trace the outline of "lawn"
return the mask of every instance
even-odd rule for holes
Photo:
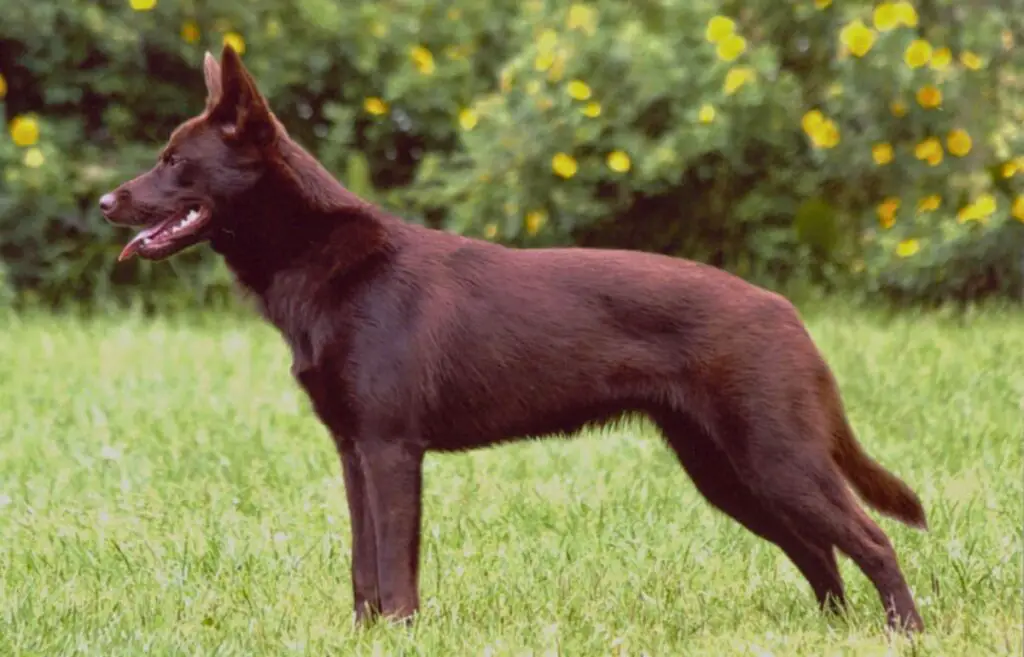
[[[654,432],[641,422],[568,441],[533,442],[466,454],[428,457],[421,580],[423,614],[411,630],[380,626],[359,632],[351,624],[348,522],[340,469],[330,441],[290,378],[288,354],[274,332],[251,317],[209,314],[156,320],[129,316],[79,320],[37,316],[0,318],[0,655],[554,655],[978,655],[1021,655],[1024,398],[1024,314],[996,309],[958,319],[935,315],[892,318],[833,305],[805,311],[810,328],[837,374],[852,421],[868,451],[918,490],[929,513],[931,532],[918,532],[884,518],[928,628],[914,646],[902,638],[887,641],[877,593],[848,559],[841,560],[851,608],[848,618],[829,620],[818,614],[810,589],[779,551],[706,506]]]

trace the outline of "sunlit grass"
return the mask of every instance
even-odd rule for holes
[[[275,332],[255,320],[212,314],[172,320],[0,318],[0,654],[7,655],[464,655],[858,655],[911,654],[909,642],[888,642],[876,593],[850,561],[842,561],[852,611],[848,620],[827,620],[818,614],[809,588],[780,552],[707,507],[650,427],[638,424],[572,441],[548,441],[428,458],[421,580],[424,612],[412,631],[382,626],[359,632],[351,626],[348,522],[339,468],[332,444],[288,374],[288,355]],[[869,451],[921,493],[933,529],[926,534],[880,519],[894,541],[928,628],[916,655],[1019,655],[1022,647],[1022,442],[1024,438],[1024,316],[996,310],[961,322],[929,316],[891,320],[834,306],[807,313],[810,328],[836,371],[854,425]]]

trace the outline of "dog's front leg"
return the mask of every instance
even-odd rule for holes
[[[357,624],[364,624],[372,620],[381,609],[381,603],[378,580],[376,537],[366,480],[358,453],[353,442],[338,439],[337,443],[342,465],[345,488],[350,517],[351,537],[351,575],[354,599],[355,620]]]
[[[419,609],[418,580],[421,512],[423,448],[413,442],[396,439],[374,437],[356,441],[373,517],[376,540],[377,572],[382,614],[392,620],[409,620]]]
[[[333,378],[322,369],[314,366],[314,356],[303,345],[307,342],[300,342],[293,350],[294,358],[291,371],[308,395],[318,417],[330,430],[341,461],[351,528],[351,577],[354,600],[354,616],[358,625],[372,620],[381,609],[380,589],[378,580],[376,536],[366,474],[363,470],[362,460],[355,443],[346,429],[349,421],[338,409],[337,399],[341,396]]]

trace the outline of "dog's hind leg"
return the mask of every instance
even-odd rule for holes
[[[829,454],[827,440],[800,436],[800,422],[781,423],[778,418],[764,418],[758,426],[728,444],[728,456],[764,507],[774,509],[796,532],[817,544],[831,544],[850,557],[875,586],[886,611],[888,623],[894,629],[923,630],[923,623],[901,570],[892,544],[878,525],[857,505]],[[793,428],[783,434],[775,433],[788,426]]]
[[[687,418],[663,414],[657,421],[669,445],[698,490],[712,505],[733,518],[750,531],[780,548],[808,581],[822,610],[833,612],[840,612],[845,604],[844,588],[832,545],[827,543],[811,542],[797,535],[778,513],[763,504],[740,478],[727,456],[701,427]]]

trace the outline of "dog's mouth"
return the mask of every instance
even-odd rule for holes
[[[202,240],[204,230],[210,222],[211,212],[205,205],[190,205],[184,210],[174,214],[170,217],[146,228],[137,234],[124,248],[119,256],[117,261],[124,261],[135,255],[151,260],[166,258]]]

